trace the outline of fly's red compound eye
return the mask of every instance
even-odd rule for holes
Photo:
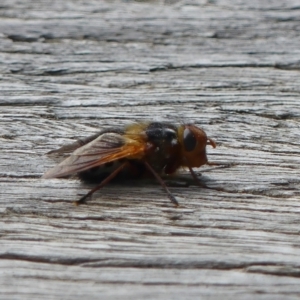
[[[197,144],[197,140],[194,134],[189,128],[185,128],[183,134],[183,144],[186,151],[189,152],[194,150]]]

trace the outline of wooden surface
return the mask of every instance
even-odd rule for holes
[[[299,299],[300,295],[300,146],[300,72],[300,2],[295,0],[251,1],[239,0],[141,2],[127,1],[30,1],[2,0],[0,7],[0,180],[0,299],[118,299]],[[175,209],[162,189],[155,183],[108,186],[95,195],[89,205],[76,207],[71,203],[92,188],[74,179],[41,180],[40,176],[56,163],[44,154],[64,144],[89,135],[108,126],[123,125],[135,120],[169,120],[195,122],[219,143],[217,149],[207,148],[210,161],[234,164],[228,168],[202,166],[202,181],[214,189],[203,189],[196,186],[170,188],[182,205]]]

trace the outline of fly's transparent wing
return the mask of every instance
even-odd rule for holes
[[[88,143],[78,148],[67,158],[44,174],[42,178],[54,178],[67,176],[76,173],[98,166],[108,162],[123,158],[135,158],[142,157],[145,150],[145,143],[141,142],[141,139],[125,138],[124,135],[114,132],[107,132],[100,135]]]

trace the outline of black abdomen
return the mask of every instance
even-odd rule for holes
[[[126,161],[125,159],[121,159],[98,166],[82,172],[78,173],[78,177],[83,181],[89,183],[99,183],[102,181]],[[146,177],[148,172],[145,166],[142,162],[135,160],[127,160],[128,162],[129,164],[121,171],[117,175],[112,181],[116,182],[117,181],[130,180],[134,179],[138,179]]]

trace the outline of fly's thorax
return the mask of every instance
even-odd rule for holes
[[[153,168],[159,173],[163,173],[165,169],[168,169],[168,166],[172,164],[173,165],[176,160],[180,150],[180,146],[178,140],[177,127],[169,123],[154,122],[149,124],[145,131],[147,138],[149,146],[150,145],[148,153],[146,158]]]
[[[194,125],[186,124],[178,127],[178,139],[181,146],[182,165],[192,167],[199,167],[207,163],[206,149],[207,141],[208,141],[206,133],[201,129]]]
[[[147,136],[149,141],[155,144],[155,145],[162,146],[169,144],[169,145],[173,145],[177,144],[178,141],[177,136],[177,129],[174,125],[167,123],[155,122],[151,122],[145,130],[145,132]]]

